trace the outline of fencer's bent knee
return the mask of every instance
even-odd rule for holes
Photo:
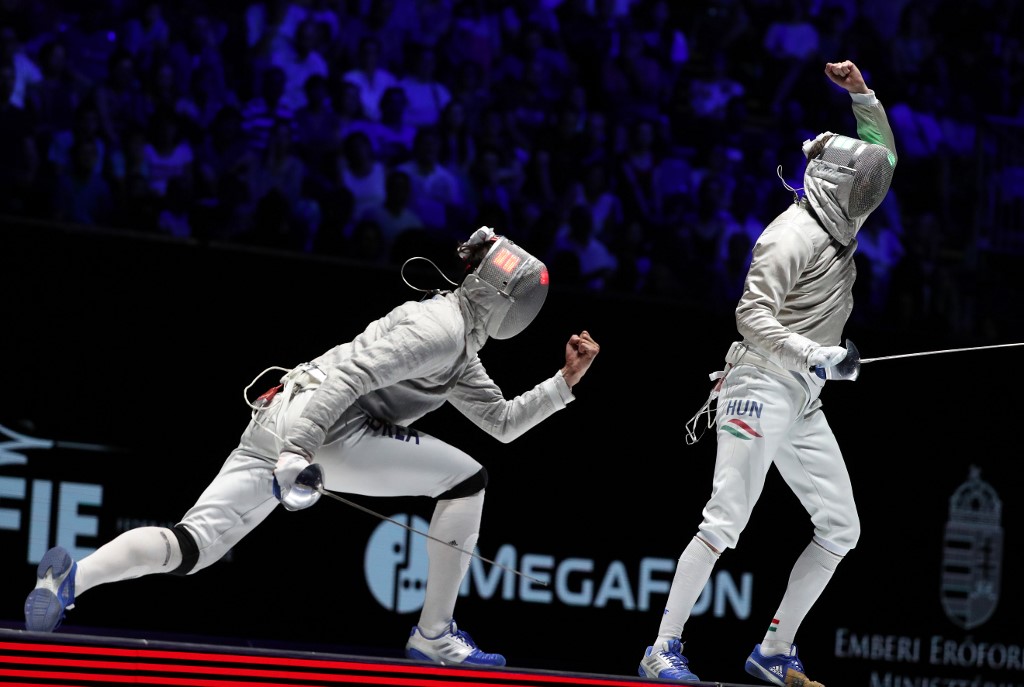
[[[849,542],[847,545],[848,549],[853,549],[859,541],[861,530],[859,519],[853,523],[850,529],[851,530],[848,536]]]
[[[486,488],[488,480],[487,470],[482,466],[478,472],[438,496],[438,500],[448,500],[468,497],[480,492]]]
[[[708,534],[700,533],[693,538],[707,547],[711,552],[717,556],[720,555],[724,547],[715,546],[709,539]]]
[[[199,555],[199,549],[194,537],[183,525],[179,523],[170,529],[175,536],[182,554],[182,561],[179,566],[168,574],[179,576],[184,576],[190,573],[198,561]]]
[[[710,530],[700,528],[694,537],[716,554],[720,554],[726,549],[730,547],[729,543]]]
[[[813,537],[813,541],[826,550],[838,556],[844,556],[855,547],[859,540],[860,532],[860,525],[858,520],[850,525],[841,529],[833,530],[827,538],[816,534]]]
[[[845,550],[841,553],[836,549],[828,549],[842,556],[858,544],[861,533],[861,524],[858,516],[854,515],[850,522],[841,527],[833,529],[824,539],[836,547],[844,549]]]

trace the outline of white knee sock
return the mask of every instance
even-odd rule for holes
[[[761,643],[762,653],[766,655],[789,653],[799,626],[830,580],[843,557],[829,551],[812,541],[799,556],[791,572],[787,588],[779,608]]]
[[[156,573],[167,573],[177,568],[183,559],[176,537],[170,529],[159,527],[140,527],[123,533],[77,563],[75,586],[76,597],[93,587],[106,583],[130,579]]]
[[[446,630],[453,617],[458,592],[471,561],[471,556],[432,539],[427,539],[428,571],[424,603],[418,624],[422,634],[433,638]],[[427,534],[444,542],[450,542],[464,551],[473,552],[478,538],[485,492],[481,491],[469,497],[437,501]]]
[[[660,624],[658,637],[653,646],[656,651],[663,649],[671,639],[677,639],[681,637],[684,625],[688,619],[693,607],[703,590],[720,555],[695,536],[684,550],[679,558],[663,616]]]

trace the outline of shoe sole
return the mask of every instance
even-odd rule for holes
[[[641,667],[638,671],[639,677],[651,679],[657,679],[682,683],[697,683],[701,681],[695,676],[691,678],[675,678],[663,677],[659,675],[653,675]]]
[[[413,649],[407,649],[406,654],[407,658],[414,660],[421,661],[425,661],[433,663],[438,663],[425,654],[417,650]]]
[[[26,628],[30,631],[39,632],[52,632],[57,626],[63,615],[64,608],[58,596],[59,584],[58,580],[62,581],[74,563],[69,553],[65,549],[55,548],[46,553],[37,567],[37,586],[28,596],[25,603]]]
[[[469,657],[465,661],[459,662],[442,660],[433,658],[418,650],[413,648],[406,649],[406,656],[412,660],[423,661],[441,665],[449,665],[453,666],[462,665],[488,667],[486,666],[497,667],[503,667],[506,663],[504,659],[499,662],[478,662]]]

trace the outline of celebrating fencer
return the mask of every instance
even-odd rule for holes
[[[509,401],[486,371],[478,355],[489,338],[506,339],[524,330],[540,311],[549,290],[546,265],[511,240],[484,226],[456,248],[466,265],[466,274],[455,290],[434,292],[422,300],[405,302],[368,325],[360,335],[285,373],[277,384],[253,402],[252,419],[211,484],[174,528],[142,527],[126,531],[76,563],[64,548],[49,549],[38,566],[36,586],[24,602],[27,630],[53,632],[83,593],[99,585],[159,573],[188,576],[213,564],[280,505],[291,511],[311,507],[325,491],[373,496],[427,496],[437,500],[427,534],[428,570],[423,609],[406,642],[407,657],[441,664],[505,665],[502,654],[482,652],[454,620],[454,606],[478,537],[487,480],[486,468],[460,449],[408,426],[448,402],[484,431],[503,442],[512,441],[574,400],[573,389],[590,367],[600,348],[587,331],[571,335],[565,347],[565,365],[551,377]]]
[[[854,262],[858,230],[888,192],[897,159],[893,137],[884,108],[854,62],[826,63],[825,76],[850,93],[858,138],[826,132],[803,144],[806,161],[802,189],[791,189],[795,202],[768,224],[756,242],[735,316],[740,340],[731,345],[707,403],[688,426],[693,433],[700,422],[709,423],[713,404],[717,451],[712,488],[697,531],[680,555],[657,635],[640,662],[639,675],[688,682],[698,681],[683,653],[682,632],[693,608],[722,552],[737,545],[773,464],[808,512],[815,533],[793,566],[781,603],[744,665],[747,673],[779,687],[821,687],[808,678],[794,642],[800,625],[845,556],[858,543],[860,525],[851,482],[838,443],[824,415],[819,397],[827,379],[843,379],[846,350],[841,345],[843,330],[853,306],[852,289],[856,274]],[[775,523],[775,532],[789,532],[788,524]]]

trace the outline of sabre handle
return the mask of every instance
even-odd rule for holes
[[[815,375],[824,380],[844,380],[853,381],[858,378],[862,360],[859,351],[854,343],[849,339],[845,340],[847,355],[834,366],[826,367],[819,365],[811,367],[811,370]]]

